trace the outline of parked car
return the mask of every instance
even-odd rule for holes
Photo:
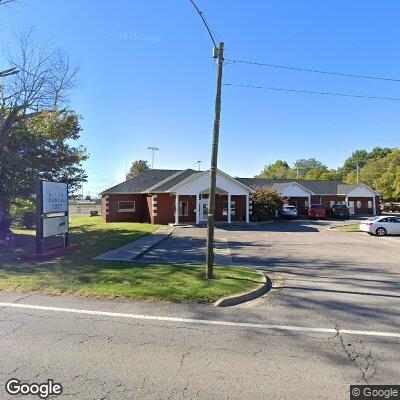
[[[318,204],[313,204],[315,205],[311,205],[308,210],[308,215],[310,218],[321,219],[325,219],[327,215],[326,209],[324,205]]]
[[[296,219],[298,216],[298,211],[296,207],[292,205],[283,205],[283,207],[281,211],[281,217],[284,218]]]
[[[331,206],[328,211],[328,215],[333,217],[335,218],[339,218],[348,219],[350,215],[349,209],[347,205],[343,204],[335,204]]]
[[[387,202],[382,205],[382,211],[385,212],[400,212],[400,203],[391,202]]]
[[[384,236],[388,234],[400,235],[400,217],[392,217],[378,216],[376,217],[372,217],[366,220],[361,222],[359,226],[359,230],[378,236]]]

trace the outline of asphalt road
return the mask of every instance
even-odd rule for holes
[[[218,230],[218,237],[228,240],[233,264],[255,264],[268,270],[274,281],[274,288],[268,295],[249,304],[227,309],[178,304],[100,300],[8,293],[0,292],[0,399],[16,398],[5,395],[4,382],[11,377],[42,382],[51,378],[63,385],[64,395],[57,398],[92,399],[295,399],[349,399],[349,384],[400,383],[400,294],[399,238],[375,238],[368,235],[322,231],[316,222],[303,229],[289,222],[278,227],[253,229],[234,227]],[[201,229],[195,232],[195,240],[203,241]],[[31,305],[46,305],[49,309],[31,309]],[[17,308],[4,303],[15,303],[30,308]],[[81,310],[92,310],[101,312],[82,314]],[[186,231],[178,235],[190,236],[190,231]]]

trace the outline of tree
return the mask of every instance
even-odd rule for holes
[[[267,165],[258,177],[268,179],[292,179],[296,177],[296,172],[291,168],[287,162],[278,159],[275,163]]]
[[[309,158],[311,159],[300,159],[295,162],[294,167],[298,173],[299,177],[301,178],[305,178],[310,171],[314,169],[318,169],[319,171],[323,170],[324,171],[328,171],[328,168],[322,163],[314,158]]]
[[[276,191],[268,187],[262,186],[256,186],[251,188],[255,191],[252,198],[253,210],[253,217],[259,220],[264,220],[272,216],[276,210],[282,207],[284,200],[282,196]]]
[[[34,193],[34,183],[37,178],[69,181],[73,187],[86,178],[80,164],[86,157],[84,149],[72,147],[67,141],[79,139],[79,116],[66,109],[69,91],[74,85],[77,69],[63,53],[47,42],[40,43],[34,42],[32,30],[18,38],[17,52],[6,51],[4,55],[9,67],[0,73],[0,225],[8,218],[10,203],[14,198],[30,196]]]
[[[138,160],[133,162],[127,175],[126,174],[126,179],[129,179],[139,175],[149,170],[150,170],[150,168],[148,162],[144,160]]]
[[[35,184],[38,179],[52,180],[68,182],[72,191],[79,187],[81,182],[85,180],[86,176],[80,163],[88,158],[85,149],[81,147],[73,147],[70,142],[79,138],[80,131],[79,116],[71,111],[43,111],[26,120],[21,120],[13,125],[13,129],[3,132],[1,138],[0,177],[0,196],[3,212],[7,212],[12,201],[17,198],[32,199],[35,192]]]

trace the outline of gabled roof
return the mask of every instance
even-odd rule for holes
[[[284,188],[290,183],[295,182],[304,187],[304,188],[317,195],[346,195],[358,187],[363,186],[373,191],[374,190],[364,185],[358,184],[347,184],[341,181],[335,180],[316,180],[294,179],[274,179],[252,178],[238,178],[239,181],[251,187],[258,186],[267,186],[278,191]]]
[[[141,193],[145,191],[149,188],[153,187],[157,184],[159,184],[167,178],[181,171],[179,170],[170,170],[152,169],[140,175],[127,180],[102,192],[101,194],[132,193]]]

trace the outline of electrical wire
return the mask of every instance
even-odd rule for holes
[[[207,22],[202,12],[195,3],[194,0],[190,0],[192,4],[196,10],[203,22],[213,43],[214,47],[218,47],[216,41],[216,36],[213,32],[210,26]],[[215,39],[214,37],[215,35]]]
[[[242,84],[229,83],[225,83],[222,85],[227,86],[258,89],[265,90],[287,92],[298,93],[313,94],[320,95],[335,96],[355,98],[368,99],[379,100],[396,101],[400,101],[400,98],[374,96],[361,95],[332,92],[313,91],[307,90],[300,90],[287,88],[283,88],[269,87],[248,85]]]
[[[309,68],[305,68],[282,65],[280,65],[263,63],[244,60],[234,59],[229,59],[225,58],[225,61],[233,63],[242,63],[251,65],[262,66],[273,68],[285,69],[303,72],[322,74],[329,75],[345,77],[366,79],[375,80],[379,80],[396,82],[400,82],[400,79],[385,77],[368,75],[356,74],[344,73],[328,71],[321,70]]]

